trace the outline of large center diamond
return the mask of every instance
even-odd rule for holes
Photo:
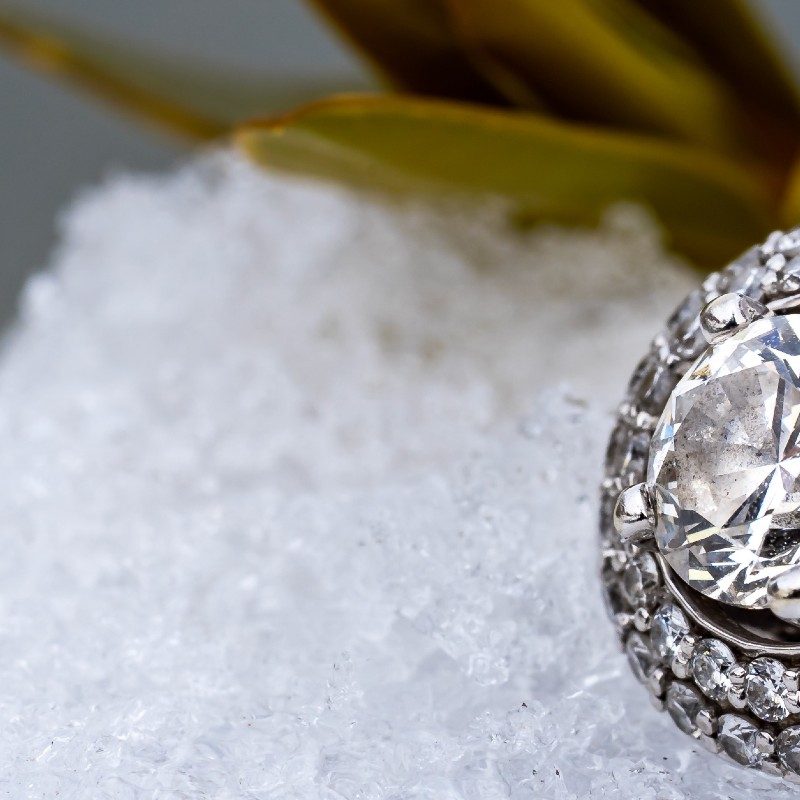
[[[800,314],[759,319],[735,335],[707,349],[673,390],[653,437],[648,468],[648,483],[655,484],[658,546],[673,569],[692,587],[725,603],[754,608],[765,606],[767,580],[800,560]]]

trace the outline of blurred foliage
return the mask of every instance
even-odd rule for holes
[[[723,262],[777,225],[796,223],[800,214],[800,169],[795,162],[800,141],[800,102],[794,79],[763,28],[743,0],[313,0],[325,17],[366,59],[386,84],[385,94],[333,96],[279,116],[262,116],[291,101],[323,92],[325,86],[295,86],[250,76],[224,75],[210,66],[189,65],[22,12],[0,9],[0,43],[31,64],[65,76],[169,128],[202,140],[233,132],[236,141],[261,165],[381,191],[503,196],[514,204],[521,217],[585,223],[595,221],[607,205],[619,200],[638,200],[659,217],[671,245],[704,266]]]
[[[224,70],[213,64],[193,63],[132,45],[126,41],[105,37],[31,13],[4,9],[0,2],[0,45],[26,63],[45,72],[67,79],[150,122],[193,140],[206,140],[228,135],[237,124],[250,117],[267,112],[282,110],[289,104],[306,101],[337,88],[327,78],[312,82],[242,74]]]

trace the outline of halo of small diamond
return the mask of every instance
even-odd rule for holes
[[[654,426],[678,380],[707,346],[699,328],[699,312],[711,299],[734,290],[764,303],[800,295],[800,228],[786,233],[777,231],[723,270],[711,275],[680,304],[635,370],[618,413],[606,454],[606,473],[601,489],[600,524],[604,557],[602,573],[606,605],[636,677],[648,688],[657,706],[665,710],[681,730],[740,764],[800,779],[800,659],[772,658],[740,651],[700,628],[665,587],[653,555],[621,542],[611,525],[614,502],[622,489],[644,480]]]

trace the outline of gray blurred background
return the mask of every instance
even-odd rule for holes
[[[0,288],[0,323],[5,322],[15,307],[17,293],[27,275],[44,267],[54,240],[58,212],[77,191],[116,169],[155,170],[164,169],[186,151],[180,142],[132,123],[129,118],[3,59],[0,63]],[[88,25],[92,30],[105,31],[182,55],[200,57],[213,62],[288,77],[311,78],[322,75],[346,89],[369,87],[371,81],[360,62],[337,41],[302,0],[96,0],[0,0],[0,5],[57,14],[62,19]],[[800,0],[755,0],[797,64],[800,60]]]

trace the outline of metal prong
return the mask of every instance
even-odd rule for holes
[[[705,339],[710,343],[715,343],[743,328],[755,320],[767,316],[772,316],[772,311],[760,302],[741,294],[735,293],[728,293],[711,300],[702,310],[700,314],[700,325]]]
[[[614,526],[623,542],[637,544],[652,536],[655,526],[655,514],[650,490],[646,483],[639,483],[622,491],[618,498],[614,509],[613,518]]]
[[[734,708],[742,710],[747,706],[745,688],[747,672],[746,668],[739,664],[732,666],[728,671],[728,676],[730,683],[727,700]]]
[[[800,625],[800,565],[795,565],[771,579],[767,584],[768,606],[769,610],[781,619],[795,625]]]

